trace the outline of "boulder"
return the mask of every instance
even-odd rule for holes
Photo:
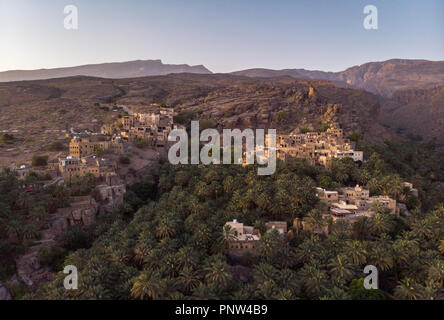
[[[3,300],[12,300],[12,298],[8,289],[1,284],[3,283],[0,283],[0,301]]]

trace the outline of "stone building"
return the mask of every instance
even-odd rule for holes
[[[240,223],[236,220],[231,221],[233,222],[228,222],[224,225],[231,227],[233,234],[233,239],[229,243],[229,254],[236,256],[240,256],[248,252],[249,253],[254,254],[257,243],[260,239],[258,234],[252,226],[246,226],[242,223]]]
[[[124,153],[124,147],[122,139],[118,136],[109,137],[105,136],[95,137],[80,137],[74,136],[71,140],[69,144],[69,156],[79,158],[99,153],[101,151],[105,151],[109,150],[116,153]]]
[[[374,196],[370,197],[370,191],[358,185],[357,186],[341,188],[339,192],[335,191],[330,191],[320,188],[316,188],[316,194],[318,198],[328,206],[328,214],[335,220],[343,218],[352,223],[358,220],[359,217],[363,216],[367,216],[369,217],[374,215],[374,205],[378,203],[387,209],[388,212],[397,216],[399,215],[399,209],[396,200],[386,196]]]
[[[91,174],[98,178],[103,178],[116,175],[116,164],[106,159],[97,157],[93,155],[85,157],[79,158],[69,156],[65,157],[61,157],[58,159],[59,167],[59,171],[61,175],[65,178],[70,178],[74,176],[83,176],[87,174]]]
[[[241,256],[246,253],[255,254],[256,252],[255,250],[259,240],[260,240],[261,236],[258,230],[251,226],[246,226],[242,223],[239,223],[236,219],[231,222],[227,222],[224,227],[224,231],[227,225],[229,226],[232,234],[232,237],[229,242],[228,246],[229,254],[235,256]],[[287,233],[287,223],[284,221],[270,221],[265,224],[267,232],[271,232],[273,230],[277,230],[284,237]]]
[[[322,188],[316,188],[316,196],[323,202],[330,206],[333,203],[339,201],[339,193],[336,191],[329,191]]]
[[[351,141],[343,137],[343,133],[338,124],[334,124],[324,132],[310,132],[302,133],[294,131],[292,134],[276,135],[276,157],[284,161],[294,158],[302,158],[307,160],[308,164],[313,165],[317,164],[324,166],[328,166],[333,159],[352,158],[355,162],[363,160],[363,151],[358,151],[353,149]],[[268,143],[268,136],[266,140]]]
[[[123,117],[120,121],[122,130],[120,135],[129,141],[134,142],[139,139],[143,139],[150,146],[161,148],[168,146],[168,135],[170,131],[176,128],[173,119],[175,113],[173,109],[169,108],[161,108],[157,107],[151,108],[149,107],[150,110],[146,110],[142,112],[135,112],[130,116]]]

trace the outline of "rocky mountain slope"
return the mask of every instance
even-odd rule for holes
[[[195,66],[191,66],[184,64],[180,65],[164,64],[159,60],[138,60],[134,61],[115,63],[111,63],[93,64],[81,66],[63,68],[32,70],[19,70],[0,72],[0,82],[60,78],[80,75],[105,78],[125,78],[140,77],[156,75],[166,75],[172,73],[198,73],[207,74],[212,73],[208,69],[201,65]]]
[[[316,79],[342,82],[351,86],[365,90],[386,97],[390,97],[396,90],[412,87],[419,87],[432,86],[437,84],[444,83],[444,61],[438,61],[393,59],[382,62],[372,62],[349,68],[341,72],[334,72],[312,71],[301,69],[288,69],[280,70],[258,69],[252,69],[235,72],[232,74],[253,77],[265,77],[288,76],[300,79]]]
[[[253,77],[266,78],[284,76],[288,76],[299,79],[321,79],[333,81],[336,85],[363,89],[379,96],[381,104],[381,114],[379,121],[390,128],[393,133],[400,133],[405,137],[418,139],[423,138],[426,142],[436,138],[438,142],[444,143],[443,121],[444,122],[442,91],[442,86],[444,82],[444,61],[408,60],[394,59],[382,62],[372,62],[350,68],[344,71],[335,73],[300,69],[271,70],[263,69],[253,69],[236,72],[233,74]]]
[[[206,125],[222,128],[274,128],[281,132],[288,132],[296,128],[309,128],[318,129],[323,125],[333,121],[340,122],[348,135],[356,131],[362,133],[365,139],[383,139],[387,134],[376,122],[380,109],[378,99],[375,95],[362,90],[339,88],[326,81],[299,81],[289,77],[263,80],[229,75],[173,74],[165,76],[160,76],[114,80],[84,77],[77,77],[35,81],[0,83],[0,127],[17,137],[16,144],[0,148],[0,159],[8,159],[45,151],[45,146],[57,139],[63,139],[72,127],[77,131],[83,130],[98,131],[102,123],[118,115],[113,105],[151,104],[156,103],[174,106],[179,114],[178,120],[186,123],[192,120],[207,120]]]
[[[434,139],[440,143],[444,143],[444,84],[426,88],[414,88],[398,90],[393,95],[391,99],[382,100],[381,120],[384,125],[388,125],[399,133],[416,140],[430,141]]]

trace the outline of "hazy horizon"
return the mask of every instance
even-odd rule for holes
[[[185,3],[177,0],[164,1],[156,0],[147,1],[133,0],[125,1],[107,0],[88,1],[82,0],[63,1],[47,0],[0,0],[0,39],[3,48],[0,52],[0,71],[62,68],[93,64],[146,60],[161,60],[166,64],[203,65],[214,73],[225,73],[252,68],[281,69],[301,69],[337,72],[363,63],[396,59],[406,59],[440,61],[444,60],[444,23],[440,16],[444,9],[444,3],[438,0],[410,1],[393,0],[389,2],[381,0],[369,1],[365,0],[332,2],[324,0],[306,1],[292,1],[284,0],[276,2],[244,0],[214,1],[192,0]],[[65,5],[75,5],[79,12],[79,30],[66,30],[63,26]],[[362,26],[365,15],[362,10],[370,3],[378,8],[378,30],[367,30]]]
[[[376,62],[383,62],[391,60],[416,60],[420,61],[421,60],[433,62],[444,62],[444,60],[415,59],[399,58],[389,58],[391,59],[376,61],[367,61],[357,65],[351,65],[347,67],[342,70],[335,71],[315,69],[310,69],[300,68],[296,66],[287,68],[275,69],[265,68],[260,66],[247,68],[225,72],[215,72],[203,64],[202,65],[207,69],[215,74],[220,73],[228,73],[253,69],[263,69],[279,71],[289,69],[304,69],[308,71],[336,72],[340,72],[352,67],[356,66],[360,66],[367,63]],[[28,69],[18,69],[4,70],[0,70],[0,72],[5,72],[22,71],[24,72],[29,71],[48,70],[57,69],[72,68],[92,65],[107,64],[122,63],[138,61],[153,61],[160,60],[164,64],[168,64],[160,58],[158,59],[139,59],[123,61],[109,61],[92,63],[88,63],[79,65],[65,66],[52,67],[48,68]],[[184,64],[187,65],[187,63],[167,63],[173,65],[180,65]],[[199,65],[193,65],[188,64],[190,67]]]

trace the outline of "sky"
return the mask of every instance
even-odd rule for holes
[[[198,65],[202,64],[214,72],[227,72],[258,67],[274,69],[295,68],[329,71],[340,71],[352,66],[372,61],[381,61],[393,58],[444,60],[444,0],[436,0],[223,0],[9,0],[0,0],[0,71],[62,67],[96,63],[152,59],[160,59],[165,63]],[[75,5],[78,10],[78,30],[64,29],[65,5]],[[366,30],[363,25],[366,5],[375,5],[378,11],[378,29]]]

